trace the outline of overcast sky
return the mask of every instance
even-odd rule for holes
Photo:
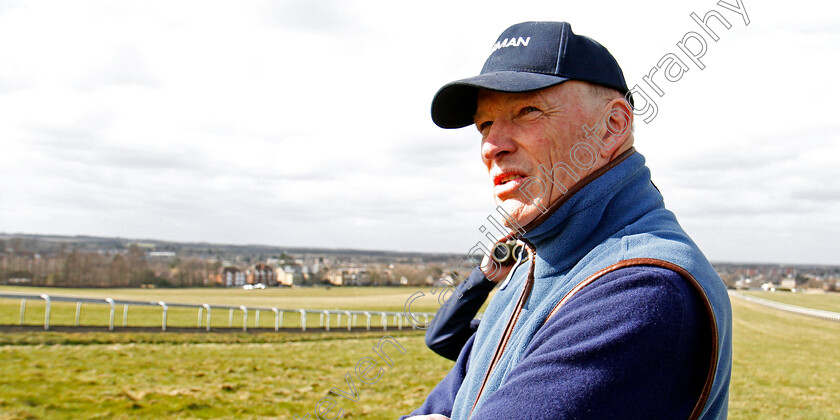
[[[482,236],[478,229],[493,208],[490,186],[479,158],[479,136],[473,127],[443,131],[430,122],[431,96],[446,82],[477,74],[497,36],[510,24],[531,20],[566,20],[576,33],[596,38],[616,56],[632,88],[669,52],[680,56],[690,67],[678,82],[659,81],[665,95],[654,97],[659,113],[649,124],[636,118],[636,149],[644,155],[667,204],[711,260],[840,264],[840,156],[837,71],[840,59],[840,6],[833,2],[807,0],[795,2],[744,0],[748,19],[709,0],[569,2],[348,1],[0,1],[0,232],[111,236],[183,241],[466,253]],[[675,46],[688,31],[701,31],[689,14],[703,15],[717,9],[731,24],[730,30],[712,22],[720,40],[709,42],[702,71]]]

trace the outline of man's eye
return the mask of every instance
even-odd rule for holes
[[[479,131],[482,132],[483,132],[493,124],[493,122],[491,121],[486,121],[479,124]]]
[[[537,108],[532,106],[527,106],[523,108],[522,108],[520,112],[520,115],[524,115],[531,112],[538,112],[541,110]]]

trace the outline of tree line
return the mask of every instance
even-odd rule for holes
[[[208,276],[219,268],[220,262],[195,258],[149,258],[141,247],[132,246],[122,252],[89,252],[76,249],[58,251],[47,254],[41,254],[36,252],[11,250],[0,255],[0,284],[26,284],[36,286],[79,287],[139,287],[152,284],[157,287],[195,287],[207,285]]]

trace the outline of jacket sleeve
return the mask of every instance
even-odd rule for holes
[[[425,339],[427,346],[436,353],[450,360],[456,360],[463,346],[478,328],[479,321],[473,319],[495,285],[495,283],[489,281],[479,269],[474,269],[468,278],[463,282],[456,286],[456,290],[446,305],[439,308],[434,318],[427,329]]]
[[[524,418],[523,413],[530,419],[589,419],[614,418],[631,419],[654,418],[658,419],[687,418],[700,395],[708,371],[711,352],[710,324],[700,297],[683,278],[673,271],[652,267],[629,267],[605,275],[577,293],[540,329],[526,349],[521,360],[508,374],[502,386],[484,399],[470,419]]]

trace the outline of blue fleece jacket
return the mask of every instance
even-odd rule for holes
[[[442,413],[454,419],[481,418],[681,418],[689,417],[718,418],[726,417],[731,360],[731,311],[724,286],[701,252],[680,227],[672,213],[665,209],[662,198],[652,183],[642,155],[633,152],[609,170],[586,182],[535,228],[530,229],[522,238],[531,243],[532,259],[517,266],[490,303],[478,329],[459,356],[454,368],[414,414]]]

